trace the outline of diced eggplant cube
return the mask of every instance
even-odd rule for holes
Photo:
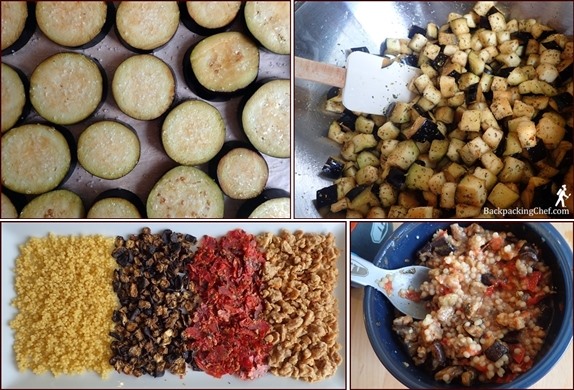
[[[567,92],[564,92],[551,97],[550,103],[551,107],[555,109],[556,111],[561,112],[571,109],[574,100],[571,94]]]
[[[338,120],[338,123],[348,128],[349,129],[354,130],[355,123],[357,118],[357,115],[353,113],[353,112],[349,110],[345,110],[341,116]]]
[[[415,121],[411,127],[405,131],[405,136],[408,138],[418,142],[422,142],[431,141],[437,139],[444,139],[444,135],[439,131],[436,123],[429,119],[422,116],[419,116]]]
[[[342,176],[344,167],[344,163],[331,157],[329,157],[322,168],[322,174],[327,177],[331,179],[337,179]]]
[[[561,47],[556,41],[552,40],[550,41],[540,43],[547,49],[562,51],[562,49]]]
[[[439,70],[444,66],[449,57],[443,53],[439,53],[435,58],[435,59],[430,62],[431,66],[436,70],[438,71]]]
[[[541,33],[536,39],[540,42],[544,41],[548,37],[557,33],[557,31],[552,29],[547,30],[541,32]]]
[[[333,183],[333,185],[328,186],[321,189],[317,190],[316,197],[316,208],[319,209],[329,206],[334,203],[337,202],[338,198],[337,185]]]
[[[387,177],[386,181],[394,187],[400,190],[404,189],[406,178],[406,172],[403,170],[399,168],[395,167],[391,167]]]
[[[475,102],[477,98],[479,84],[478,83],[476,84],[472,84],[467,88],[466,93],[466,104],[469,105]]]
[[[534,39],[531,33],[526,31],[517,31],[512,33],[511,34],[511,39],[516,39],[521,43],[519,44],[523,45],[527,44],[530,39]]]
[[[409,29],[408,36],[409,39],[413,37],[417,33],[421,35],[426,36],[426,29],[416,25],[414,25]]]
[[[414,67],[418,67],[418,65],[419,57],[415,54],[411,54],[409,55],[405,55],[405,56],[401,58],[401,63]]]

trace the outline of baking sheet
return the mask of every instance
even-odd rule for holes
[[[111,91],[111,83],[114,72],[121,62],[135,54],[120,44],[113,27],[103,40],[93,47],[82,50],[73,50],[57,45],[44,36],[38,27],[28,43],[16,53],[2,57],[2,61],[19,69],[29,78],[36,66],[49,56],[59,52],[71,51],[85,54],[98,60],[105,70],[108,81],[108,92],[106,100],[94,115],[78,124],[66,126],[73,134],[77,142],[80,133],[92,123],[105,119],[120,120],[132,126],[138,134],[141,146],[141,154],[139,163],[128,175],[116,180],[101,179],[90,174],[78,163],[71,176],[62,187],[79,194],[83,201],[87,211],[98,194],[108,189],[119,188],[127,189],[137,194],[145,205],[148,193],[159,178],[170,169],[179,165],[168,157],[163,148],[160,134],[162,117],[151,121],[143,121],[134,119],[121,112],[115,103]],[[153,54],[167,63],[172,69],[176,78],[176,95],[172,108],[182,101],[198,97],[188,88],[183,75],[183,60],[185,52],[190,46],[203,38],[187,29],[181,21],[176,33],[167,45],[157,50]],[[290,78],[290,56],[275,54],[261,48],[258,80],[273,78]],[[238,109],[241,97],[237,97],[225,102],[208,102],[219,110],[223,117],[227,128],[226,140],[248,140],[240,128]],[[269,179],[266,187],[283,189],[289,192],[291,179],[290,159],[281,159],[263,155],[269,167]],[[235,218],[237,210],[243,201],[225,198],[225,218]],[[246,31],[242,19],[239,15],[229,30],[236,31]],[[29,123],[44,120],[32,109],[24,123]],[[198,166],[207,172],[207,164]]]
[[[346,266],[345,255],[346,251],[345,222],[315,223],[274,223],[248,222],[233,224],[228,222],[146,223],[132,221],[119,223],[91,222],[62,222],[58,223],[38,222],[3,222],[1,232],[2,244],[2,388],[170,388],[253,388],[276,389],[282,388],[301,389],[326,388],[345,388],[346,374],[345,350],[346,320]],[[16,312],[10,303],[15,297],[13,273],[14,262],[19,253],[19,246],[32,236],[41,237],[45,236],[50,232],[61,235],[68,234],[78,235],[97,234],[112,236],[139,233],[144,226],[149,226],[153,234],[167,228],[173,231],[192,234],[199,238],[203,235],[220,236],[235,228],[241,228],[249,233],[256,234],[266,232],[279,233],[282,228],[292,231],[300,229],[306,232],[325,233],[332,232],[335,237],[335,242],[340,251],[340,255],[337,261],[339,272],[335,293],[338,305],[339,343],[343,346],[340,351],[343,361],[332,378],[313,383],[267,374],[253,381],[245,381],[229,375],[218,379],[201,372],[189,371],[183,378],[167,373],[161,378],[146,376],[136,378],[114,372],[107,381],[92,372],[83,375],[54,377],[50,374],[35,375],[30,372],[18,372],[12,348],[13,334],[8,324]]]

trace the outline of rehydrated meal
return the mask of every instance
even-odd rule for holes
[[[336,183],[317,192],[317,208],[329,206],[332,212],[346,211],[346,217],[415,218],[456,217],[465,218],[489,216],[484,207],[504,211],[515,208],[533,209],[555,207],[557,189],[571,176],[572,157],[573,99],[572,67],[574,44],[571,38],[534,19],[516,19],[506,16],[491,1],[480,1],[467,14],[450,13],[447,22],[442,25],[430,23],[425,28],[412,26],[408,39],[386,38],[384,54],[394,56],[411,65],[419,67],[422,73],[410,83],[416,96],[411,102],[397,102],[387,115],[368,115],[344,110],[339,93],[327,101],[327,110],[344,114],[330,125],[327,136],[342,146],[340,156],[330,160],[323,170]]]
[[[118,302],[110,284],[116,263],[110,254],[113,248],[113,239],[100,236],[56,236],[51,234],[42,238],[32,238],[20,247],[20,253],[15,263],[15,298],[12,305],[19,311],[9,325],[14,331],[14,349],[18,370],[23,371],[28,369],[37,374],[50,372],[54,375],[75,374],[92,371],[106,377],[113,368],[108,364],[111,357],[110,342],[111,316]]]
[[[266,340],[273,345],[269,360],[270,372],[276,375],[290,377],[311,382],[318,381],[333,375],[342,360],[339,350],[341,346],[338,342],[339,331],[337,321],[337,302],[333,294],[338,274],[336,263],[339,253],[333,234],[319,234],[305,233],[299,230],[292,233],[284,230],[278,235],[268,233],[258,236],[259,245],[266,251],[266,262],[264,268],[264,280],[266,284],[262,295],[265,302],[265,313],[272,328]]]
[[[160,378],[167,371],[181,376],[186,373],[186,361],[191,361],[192,356],[182,334],[189,324],[191,314],[197,303],[196,295],[190,290],[190,282],[187,272],[187,266],[191,261],[197,240],[194,236],[165,230],[160,234],[152,234],[150,228],[143,228],[139,235],[130,235],[127,240],[120,236],[116,238],[112,255],[120,267],[113,272],[113,290],[117,295],[121,307],[113,312],[114,331],[109,334],[115,339],[111,344],[113,355],[109,361],[117,371],[138,377],[145,374]]]
[[[194,362],[205,372],[218,378],[226,374],[235,374],[244,379],[252,379],[262,376],[267,370],[267,359],[272,346],[266,336],[270,327],[264,312],[262,296],[263,269],[266,258],[257,245],[256,237],[237,228],[219,239],[208,236],[203,237],[192,263],[188,266],[190,279],[193,283],[193,291],[197,293],[201,301],[195,311],[189,327],[184,334],[193,353]]]
[[[420,263],[431,268],[429,275],[430,280],[421,284],[420,299],[429,300],[430,312],[423,320],[415,321],[409,316],[399,316],[393,322],[393,329],[402,340],[416,365],[423,365],[432,371],[436,380],[448,383],[460,380],[463,385],[471,386],[477,382],[506,383],[530,369],[543,345],[553,308],[550,297],[552,293],[551,270],[544,262],[537,247],[509,233],[486,230],[476,223],[464,228],[454,223],[449,230],[438,230],[433,237],[418,253]]]

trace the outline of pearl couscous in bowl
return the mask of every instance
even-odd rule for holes
[[[364,301],[365,325],[370,342],[377,356],[389,372],[408,388],[460,388],[464,385],[475,387],[502,388],[527,388],[543,377],[560,358],[572,339],[573,288],[572,275],[572,252],[565,240],[550,223],[522,223],[480,222],[476,228],[469,222],[457,223],[403,223],[382,246],[373,263],[379,267],[392,269],[423,262],[432,269],[430,281],[417,290],[418,298],[430,300],[433,309],[425,319],[417,321],[398,313],[386,298],[373,288],[366,287]],[[434,250],[433,246],[445,245],[445,237],[450,246]],[[536,252],[533,259],[531,248]]]

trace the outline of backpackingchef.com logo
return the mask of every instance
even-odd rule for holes
[[[537,206],[533,208],[515,207],[517,208],[494,208],[484,207],[483,212],[486,215],[494,215],[498,217],[527,216],[531,217],[536,216],[545,215],[549,217],[568,216],[571,212],[566,205],[566,200],[570,198],[572,194],[568,192],[566,184],[563,184],[556,192],[556,200],[553,207],[549,205],[545,207]]]

